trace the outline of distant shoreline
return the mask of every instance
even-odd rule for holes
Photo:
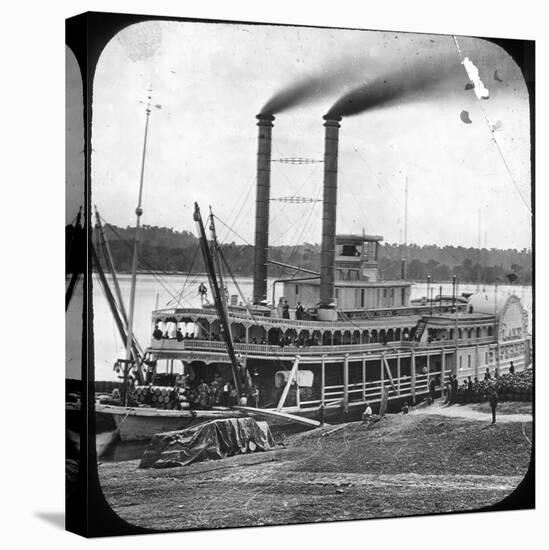
[[[171,276],[180,276],[199,277],[208,278],[208,273],[193,273],[174,271],[141,271],[137,271],[137,275],[148,275]],[[501,282],[497,283],[491,282],[484,282],[459,280],[457,285],[472,285],[490,286],[492,287],[496,286],[526,287],[533,285],[530,283],[519,283]],[[438,285],[452,284],[452,280],[445,280],[443,281],[431,281],[430,284],[434,289]],[[416,284],[427,284],[427,280],[405,279],[409,282]],[[236,278],[253,278],[253,274],[235,274]],[[116,275],[131,275],[131,272],[127,271],[119,271]],[[98,273],[96,270],[91,270],[94,275]],[[385,279],[388,281],[401,279]]]

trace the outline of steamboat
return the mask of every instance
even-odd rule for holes
[[[278,304],[268,296],[269,215],[271,179],[271,144],[274,115],[258,115],[258,137],[253,296],[251,301],[225,296],[221,252],[216,240],[213,214],[207,222],[213,235],[207,238],[198,204],[194,213],[214,303],[203,302],[202,307],[158,309],[151,313],[151,342],[143,352],[141,366],[149,365],[150,380],[185,378],[192,384],[231,381],[241,406],[223,403],[204,408],[180,407],[96,405],[96,411],[114,416],[122,440],[147,439],[157,432],[187,427],[192,424],[214,418],[251,415],[269,419],[272,423],[287,422],[310,423],[340,421],[362,412],[367,402],[374,407],[384,404],[417,403],[435,390],[440,393],[448,376],[456,374],[458,381],[483,377],[487,369],[504,375],[512,364],[515,371],[525,370],[530,364],[530,338],[528,332],[528,316],[519,299],[512,294],[502,299],[482,293],[459,297],[455,279],[452,295],[411,301],[411,282],[406,280],[406,266],[403,259],[401,280],[383,280],[377,263],[383,236],[363,234],[336,234],[336,218],[340,116],[325,115],[324,177],[320,273],[291,266],[305,275],[276,281],[283,296]]]

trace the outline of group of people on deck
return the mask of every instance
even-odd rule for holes
[[[290,310],[288,302],[282,297],[280,297],[277,307],[278,318],[279,317],[286,319],[290,319]],[[307,318],[307,315],[303,306],[300,302],[298,302],[295,311],[295,320],[302,320]]]
[[[158,323],[156,323],[152,335],[155,340],[170,339],[175,339],[178,341],[188,340],[191,339],[191,340],[196,338],[194,332],[186,332],[184,335],[180,327],[171,331],[167,330],[163,332],[159,327]]]
[[[176,382],[176,390],[180,396],[180,405],[184,402],[188,402],[190,409],[195,409],[206,410],[216,406],[229,407],[240,405],[249,405],[255,407],[259,407],[259,388],[253,383],[249,390],[248,395],[239,397],[235,385],[228,380],[224,380],[220,375],[215,375],[213,380],[209,384],[202,378],[193,383],[187,375],[178,375]]]

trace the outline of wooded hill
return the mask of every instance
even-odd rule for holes
[[[429,274],[434,282],[451,281],[453,275],[457,275],[461,282],[470,282],[532,284],[532,255],[530,250],[500,249],[483,249],[448,246],[427,245],[421,246],[412,244],[407,246],[407,278],[417,281],[424,280]],[[205,272],[197,237],[188,231],[179,232],[170,228],[144,225],[140,233],[139,271],[181,272]],[[320,244],[305,243],[297,246],[278,246],[270,248],[270,259],[318,271],[320,267]],[[134,228],[105,227],[117,272],[130,272]],[[235,276],[252,276],[254,252],[251,245],[241,245],[233,243],[223,244],[222,249],[225,258]],[[379,262],[382,277],[387,280],[400,278],[403,250],[400,244],[381,243]],[[269,266],[269,276],[276,277],[292,276],[292,271],[276,266]]]

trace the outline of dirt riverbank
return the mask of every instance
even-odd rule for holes
[[[143,470],[137,468],[138,460],[99,464],[100,481],[108,502],[120,517],[133,524],[161,530],[168,529],[212,528],[399,516],[478,509],[498,502],[513,491],[525,475],[530,460],[532,433],[531,416],[510,406],[500,415],[502,421],[506,413],[513,414],[514,418],[491,425],[486,412],[467,406],[418,410],[409,415],[390,415],[368,428],[359,423],[349,423],[335,431],[328,426],[288,437],[280,449],[264,453],[250,454],[168,470]]]

